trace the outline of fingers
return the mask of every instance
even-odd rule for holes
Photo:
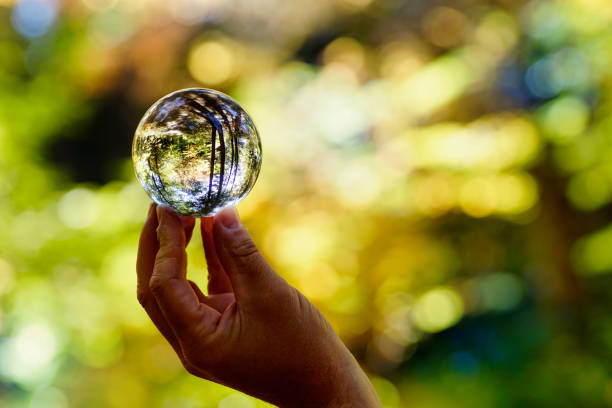
[[[206,298],[206,294],[205,296],[204,294],[194,281],[190,280],[188,280],[188,282],[192,288],[197,297],[200,302],[204,302]]]
[[[142,230],[139,242],[137,262],[137,279],[138,277],[137,288],[140,299],[140,294],[146,294],[148,291],[148,283],[153,270],[154,263],[158,248],[158,244],[156,232],[158,224],[156,212],[156,206],[153,202],[150,206],[148,214]]]
[[[235,302],[235,297],[233,293],[227,293],[213,294],[206,296],[202,292],[195,282],[189,280],[189,282],[201,303],[203,303],[218,311],[219,313],[223,313],[229,306]]]
[[[195,219],[190,217],[182,216],[178,215],[185,232],[186,242],[186,247],[189,242],[190,242],[195,224]]]
[[[149,209],[148,215],[142,230],[139,243],[137,263],[137,297],[139,302],[143,307],[157,328],[172,346],[180,356],[181,352],[177,339],[165,319],[150,291],[149,287],[149,283],[153,270],[158,247],[156,231],[158,224],[156,212],[156,205],[152,203]]]
[[[185,232],[179,217],[167,207],[157,207],[157,215],[159,223],[157,230],[157,235],[159,246],[150,283],[151,292],[155,298],[160,309],[179,341],[192,340],[193,336],[214,331],[220,315],[216,310],[200,302],[197,295],[186,279],[186,258],[185,249],[186,241]]]
[[[206,258],[208,273],[208,294],[215,294],[233,292],[233,289],[231,283],[220,262],[217,254],[214,242],[213,231],[214,217],[206,217],[201,219],[201,234]]]
[[[232,284],[237,302],[241,303],[257,297],[266,296],[269,290],[277,285],[282,285],[284,281],[272,269],[260,253],[247,231],[239,220],[238,213],[232,206],[223,210],[216,215],[213,228],[215,248],[219,259]]]

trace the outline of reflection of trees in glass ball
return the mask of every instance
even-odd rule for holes
[[[217,91],[205,89],[185,89],[170,94],[157,101],[144,115],[136,131],[133,143],[132,156],[137,178],[149,195],[156,203],[169,206],[179,214],[191,216],[205,216],[213,214],[223,207],[236,204],[251,190],[257,178],[261,164],[261,144],[256,128],[247,113],[230,97]]]

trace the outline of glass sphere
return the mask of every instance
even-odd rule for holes
[[[149,108],[141,120],[135,132],[132,149],[132,156],[136,177],[155,203],[168,206],[181,215],[196,217],[212,215],[224,207],[236,204],[246,196],[253,186],[258,176],[262,159],[261,143],[257,130],[247,113],[230,97],[220,92],[207,89],[187,89],[174,92],[162,98]]]

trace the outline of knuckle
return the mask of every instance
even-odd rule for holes
[[[247,237],[241,237],[230,247],[231,255],[238,258],[250,258],[257,254],[258,250],[255,244],[251,238]]]
[[[180,258],[172,254],[159,254],[159,255],[155,262],[154,270],[167,269],[171,270],[176,268],[180,263]]]
[[[202,353],[188,350],[184,350],[184,355],[183,364],[189,373],[194,373],[189,370],[197,371],[204,368],[209,366],[209,362],[208,359],[203,357]]]
[[[191,339],[182,342],[183,356],[183,363],[199,370],[214,370],[220,364],[226,361],[222,346],[219,344],[209,339],[203,339],[198,336],[194,336],[198,339]]]
[[[295,301],[295,295],[291,287],[284,287],[280,285],[272,285],[266,289],[270,296],[269,296],[273,303],[285,305],[289,305]]]
[[[161,278],[156,276],[153,276],[149,282],[149,286],[151,293],[155,296],[162,294],[164,290],[165,283],[164,279]]]
[[[189,374],[197,376],[199,371],[197,367],[187,359],[183,357],[182,362],[182,363],[184,367]]]
[[[174,248],[165,248],[159,250],[155,262],[155,268],[166,267],[172,268],[182,263],[183,259],[186,259],[186,253],[182,250],[178,250]]]
[[[148,292],[144,290],[138,288],[137,293],[137,299],[139,303],[142,307],[146,309],[148,306],[150,301],[150,297]]]

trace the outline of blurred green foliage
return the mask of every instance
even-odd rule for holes
[[[257,407],[265,404],[218,385],[189,376],[136,302],[134,269],[137,240],[149,200],[135,180],[129,158],[132,133],[145,109],[162,95],[184,87],[213,87],[232,95],[249,111],[261,133],[265,157],[259,182],[238,209],[264,254],[283,276],[307,295],[323,312],[369,373],[386,407],[439,407],[612,406],[612,319],[609,314],[612,264],[612,5],[606,0],[475,0],[449,1],[353,0],[226,2],[219,0],[0,0],[0,265],[0,406],[5,407],[54,408],[79,407]],[[192,279],[205,282],[205,261],[197,238],[188,248]]]

